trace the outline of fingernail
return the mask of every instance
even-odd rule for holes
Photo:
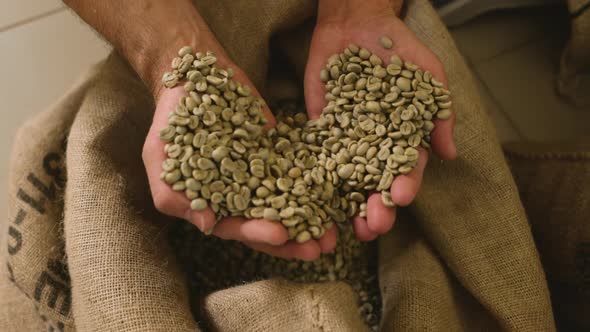
[[[451,152],[452,158],[450,159],[455,159],[457,156],[458,155],[457,148],[454,142],[453,142],[451,146],[452,148],[452,154]]]
[[[453,150],[453,158],[456,158],[458,154],[457,148],[455,140],[455,129],[453,126],[451,137],[452,146]]]
[[[208,230],[204,227],[206,227],[206,221],[204,215],[200,214],[196,214],[195,216],[192,216],[192,222],[198,227],[200,231],[207,235],[211,234],[211,230]]]

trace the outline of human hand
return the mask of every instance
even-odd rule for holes
[[[222,67],[231,67],[234,71],[236,80],[250,86],[255,94],[260,96],[243,71],[233,64],[208,27],[191,0],[176,0],[172,6],[169,2],[157,0],[144,0],[139,4],[133,1],[66,0],[64,2],[92,27],[108,40],[113,46],[130,64],[151,92],[156,101],[154,120],[145,142],[143,150],[143,157],[154,202],[157,208],[163,213],[185,219],[196,225],[202,231],[226,239],[241,241],[257,250],[285,258],[316,259],[320,253],[332,250],[335,245],[336,229],[327,232],[321,240],[299,244],[287,242],[288,234],[284,227],[277,223],[264,220],[246,220],[242,218],[228,218],[216,224],[213,211],[209,209],[199,212],[190,210],[189,201],[182,193],[174,191],[159,178],[162,163],[165,159],[164,144],[159,138],[159,130],[167,124],[167,114],[175,108],[180,97],[185,93],[181,87],[173,89],[164,89],[161,79],[163,74],[169,70],[172,59],[176,56],[176,51],[185,45],[193,45],[203,51],[213,51],[218,59],[218,64]],[[270,127],[275,121],[269,109],[264,109]]]
[[[187,96],[187,92],[181,87],[176,87],[172,89],[158,89],[156,93],[156,108],[153,123],[147,137],[143,152],[143,157],[153,198],[157,209],[163,213],[188,220],[206,234],[212,234],[223,239],[240,241],[254,249],[276,256],[287,258],[297,258],[308,260],[317,258],[320,252],[331,250],[335,244],[336,227],[329,231],[321,239],[299,244],[288,240],[288,233],[284,226],[274,221],[259,219],[249,220],[238,217],[228,217],[218,221],[213,210],[209,208],[200,211],[192,210],[190,206],[190,201],[183,192],[175,191],[159,177],[163,163],[167,157],[164,151],[164,142],[160,140],[159,131],[168,124],[168,115],[176,106],[181,98]],[[218,44],[209,44],[205,49],[213,51],[217,56],[217,62],[221,68],[232,68],[234,73],[233,80],[254,87],[242,70],[229,61]],[[268,121],[267,127],[272,127],[276,121],[268,108],[264,107],[263,111]],[[253,94],[260,97],[259,93],[253,88]]]
[[[317,21],[310,48],[304,83],[306,106],[311,119],[319,117],[326,102],[324,98],[325,92],[324,83],[320,80],[319,73],[331,55],[339,53],[352,42],[369,50],[387,62],[392,54],[396,54],[405,61],[409,61],[432,73],[436,79],[447,85],[447,81],[442,64],[434,54],[423,44],[418,39],[398,17],[390,0],[378,0],[369,2],[357,0],[338,1],[334,0],[320,0]],[[373,240],[379,235],[387,232],[392,228],[396,215],[395,208],[389,208],[383,204],[379,193],[372,193],[367,200],[367,218],[354,217],[353,226],[358,239],[366,241]],[[421,148],[417,166],[409,174],[396,176],[391,188],[391,196],[394,203],[399,206],[406,206],[412,202],[420,187],[425,166],[428,158],[428,153]],[[454,114],[450,119],[434,121],[436,126],[431,135],[433,151],[442,159],[454,159],[457,154],[453,139],[453,131],[455,119]],[[384,50],[379,41],[381,36],[388,36],[393,42],[393,48]]]

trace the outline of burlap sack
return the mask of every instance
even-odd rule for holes
[[[576,142],[567,142],[556,144],[511,144],[505,147],[507,157],[520,191],[522,200],[530,220],[533,233],[546,272],[558,327],[564,331],[590,331],[590,255],[590,153],[590,138]]]
[[[590,107],[590,3],[586,0],[568,0],[567,2],[571,20],[571,25],[570,38],[561,58],[559,72],[557,80],[557,86],[558,92],[579,107]]]
[[[3,275],[7,276],[0,284],[2,303],[0,313],[0,330],[11,331],[32,331],[45,324],[47,329],[68,330],[65,322],[70,322],[69,326],[73,326],[71,310],[71,284],[66,268],[63,236],[64,190],[66,176],[63,162],[67,136],[77,111],[83,103],[86,94],[95,81],[96,70],[92,70],[47,112],[42,113],[34,120],[23,126],[17,135],[11,162],[8,192],[8,220],[2,219],[3,229],[0,245],[8,250],[2,250],[3,263],[1,267]],[[20,296],[12,297],[18,292]]]
[[[299,284],[277,280],[263,280],[217,291],[201,300],[191,314],[185,278],[166,239],[168,219],[154,210],[140,156],[142,144],[150,124],[154,106],[145,87],[115,53],[58,104],[26,124],[18,133],[11,166],[5,260],[9,278],[2,279],[0,307],[12,306],[0,314],[0,331],[36,330],[43,321],[51,331],[196,331],[200,328],[224,331],[296,330],[359,331],[366,330],[357,314],[351,287],[341,283]],[[545,278],[516,189],[469,72],[447,32],[427,0],[408,1],[406,23],[438,55],[446,68],[458,115],[456,137],[460,158],[456,161],[443,163],[432,157],[425,176],[423,187],[413,207],[404,213],[394,231],[380,239],[379,279],[383,300],[382,330],[489,330],[554,331],[553,317]],[[265,78],[279,76],[287,68],[301,74],[316,3],[302,0],[198,1],[198,8],[230,55],[270,100]],[[275,47],[287,46],[298,51],[284,53],[289,61],[269,69],[271,36],[278,36]],[[14,299],[15,287],[29,300]]]
[[[421,234],[418,238],[404,237],[396,229],[381,241],[380,279],[384,303],[385,324],[392,324],[390,330],[418,327],[433,330],[494,330],[496,325],[505,330],[553,330],[554,326],[545,279],[516,188],[505,162],[491,122],[487,117],[470,73],[447,31],[443,27],[428,4],[418,1],[409,7],[406,23],[440,58],[446,69],[450,87],[454,94],[453,101],[458,115],[455,136],[460,156],[458,160],[444,163],[433,158],[429,163],[420,192],[411,209],[415,225]],[[396,237],[400,240],[416,239],[406,244],[393,241]],[[388,253],[398,255],[403,259],[386,257]],[[457,284],[461,285],[469,294],[463,294]],[[421,314],[409,314],[417,311]]]

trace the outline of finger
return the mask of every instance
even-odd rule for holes
[[[377,45],[375,45],[375,53],[384,59],[388,59],[393,53],[397,54],[404,60],[409,60],[424,69],[430,71],[435,78],[443,83],[444,87],[448,87],[448,83],[444,68],[440,61],[433,52],[414,35],[401,20],[395,19],[394,20],[390,37],[394,39],[394,46],[392,50],[385,50]],[[432,146],[433,150],[441,159],[450,160],[456,158],[457,152],[453,137],[455,118],[454,112],[452,118],[445,120],[438,120],[434,121],[436,126],[432,133]],[[377,41],[372,42],[377,44]]]
[[[320,256],[320,248],[316,241],[310,241],[300,244],[293,242],[289,242],[284,245],[278,246],[274,246],[266,244],[251,242],[245,242],[246,245],[255,250],[263,252],[272,256],[279,257],[285,259],[292,259],[294,258],[306,261],[312,261],[316,259]]]
[[[370,230],[368,227],[367,222],[365,219],[358,216],[354,218],[353,223],[353,229],[357,237],[360,241],[370,241],[375,239],[378,235]]]
[[[202,232],[206,234],[211,234],[212,231],[216,223],[216,217],[214,211],[209,208],[209,207],[201,211],[197,211],[193,210],[189,207],[184,217],[183,218],[187,220],[198,228]]]
[[[172,190],[170,186],[160,179],[161,168],[161,164],[167,157],[164,151],[164,144],[159,137],[159,129],[166,125],[169,111],[174,110],[179,99],[186,94],[182,87],[176,87],[169,92],[165,98],[159,98],[152,124],[144,145],[142,156],[146,170],[154,203],[157,209],[163,213],[187,220],[196,226],[204,233],[209,233],[215,223],[215,216],[212,210],[208,209],[201,211],[195,211],[190,209],[190,201],[186,198],[182,192]]]
[[[235,217],[230,217],[222,220],[214,227],[213,232],[214,235],[223,239],[230,240],[234,240],[242,242],[263,243],[275,246],[284,244],[288,239],[288,234],[285,228],[279,223],[261,219],[247,220],[243,218]]]
[[[420,187],[422,180],[424,171],[428,158],[428,153],[423,149],[419,149],[419,156],[417,165],[411,172],[405,175],[400,175],[395,178],[392,184],[391,191],[391,196],[394,203],[400,206],[407,206],[413,201]]]
[[[325,105],[324,96],[326,92],[323,81],[320,80],[319,74],[323,66],[323,62],[328,60],[321,56],[309,56],[304,79],[304,92],[306,107],[310,119],[314,119],[319,118]]]
[[[454,160],[457,156],[457,151],[454,139],[454,131],[456,119],[456,114],[452,111],[451,117],[445,120],[437,119],[434,120],[435,126],[431,134],[432,139],[431,144],[433,152],[437,154],[442,160]],[[448,82],[444,70],[441,65],[440,70],[437,70],[438,74],[434,76],[439,78],[445,87],[448,88]]]
[[[433,150],[441,159],[446,160],[454,160],[457,156],[457,151],[456,146],[454,142],[454,130],[456,119],[456,115],[454,111],[450,118],[445,120],[439,120],[434,121],[435,127],[431,134],[432,139],[431,144]]]
[[[156,209],[165,214],[184,219],[190,222],[206,234],[210,232],[215,223],[215,215],[213,211],[208,208],[202,211],[195,211],[190,208],[190,202],[182,192],[172,190],[170,186],[160,179],[159,174],[161,171],[161,163],[165,156],[163,152],[163,148],[158,139],[158,143],[152,143],[146,142],[146,145],[152,144],[156,148],[146,147],[150,152],[145,153],[144,157],[144,161],[153,198]],[[158,155],[158,151],[162,152],[162,155]]]
[[[173,191],[169,185],[160,178],[161,164],[165,157],[162,146],[158,143],[148,142],[152,139],[148,138],[145,149],[150,151],[145,153],[143,158],[155,207],[161,212],[165,214],[181,218],[186,218],[186,213],[190,208],[190,201],[180,192]]]
[[[367,226],[369,230],[373,233],[378,234],[383,234],[388,232],[392,227],[395,220],[396,214],[396,209],[394,208],[385,206],[382,201],[381,194],[379,193],[372,193],[369,197],[367,204]]]
[[[333,40],[333,34],[327,33],[323,33],[316,28],[314,31],[306,66],[304,81],[304,94],[307,111],[310,119],[314,119],[319,118],[326,103],[325,98],[326,91],[325,84],[320,78],[320,73],[326,64],[331,55],[340,53],[342,47],[347,47]]]
[[[320,247],[322,253],[332,252],[334,249],[336,245],[337,239],[337,227],[338,226],[334,225],[329,229],[328,229],[324,235],[318,240],[318,243]]]
[[[165,126],[167,122],[167,114],[174,109],[176,103],[182,94],[183,88],[177,88],[172,91],[169,98],[163,98],[159,100],[151,127],[146,138],[143,149],[142,156],[155,206],[160,211],[166,214],[181,218],[185,218],[190,206],[189,200],[180,192],[173,191],[170,186],[160,179],[160,174],[162,171],[162,162],[167,158],[164,149],[164,144],[159,137],[159,129]]]

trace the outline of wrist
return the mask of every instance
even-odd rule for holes
[[[166,72],[171,71],[171,64],[173,59],[178,56],[178,50],[184,46],[191,46],[196,51],[212,51],[216,53],[220,62],[226,62],[227,56],[209,28],[190,0],[176,1],[175,6],[170,6],[167,2],[153,1],[153,6],[145,9],[145,17],[151,17],[150,21],[145,23],[140,33],[135,33],[131,38],[127,37],[117,48],[126,58],[153,95],[156,101],[163,90],[162,76]]]
[[[142,46],[135,48],[131,50],[123,48],[122,50],[125,56],[154,97],[157,100],[163,89],[162,77],[165,72],[171,71],[172,60],[178,56],[178,50],[184,46],[189,45],[195,47],[204,47],[202,40],[201,33],[196,30],[186,30],[179,26],[175,26],[174,28],[170,27],[164,32],[158,32],[146,39]]]
[[[147,10],[159,10],[159,15],[150,15],[154,20],[139,35],[135,35],[131,40],[124,41],[118,48],[134,69],[153,95],[157,99],[163,85],[161,80],[164,73],[170,71],[171,63],[180,48],[186,45],[206,47],[205,36],[207,29],[195,8],[187,2],[179,1],[177,6],[165,6],[168,8],[151,8]],[[176,10],[169,10],[172,7]]]

